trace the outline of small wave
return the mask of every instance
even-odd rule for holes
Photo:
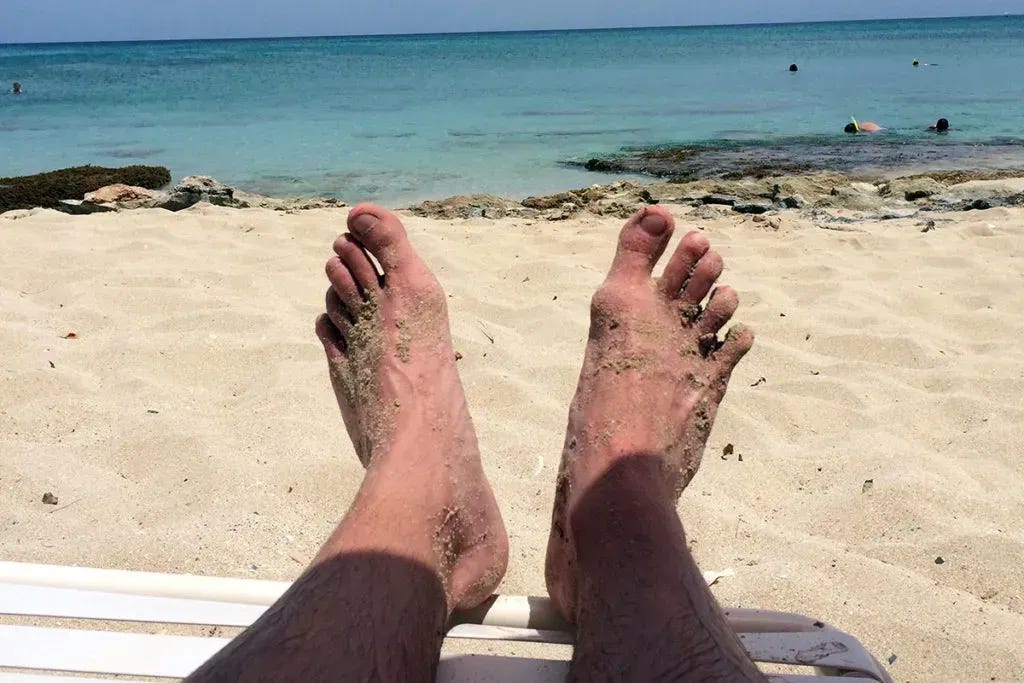
[[[417,133],[411,132],[383,133],[369,132],[364,133],[358,133],[353,136],[365,139],[398,139],[415,137]]]
[[[119,148],[105,151],[104,154],[107,156],[120,159],[140,159],[154,157],[164,153],[168,150],[164,148]]]
[[[586,116],[592,115],[593,111],[587,111],[583,110],[577,111],[559,111],[537,110],[523,110],[525,111],[515,112],[511,115],[527,117],[563,117]]]
[[[531,133],[532,137],[544,138],[545,137],[582,137],[606,135],[619,134],[633,134],[642,132],[648,129],[643,128],[619,128],[617,129],[601,129],[561,130],[543,131]]]

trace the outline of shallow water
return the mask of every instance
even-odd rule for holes
[[[278,195],[321,194],[398,203],[458,193],[483,192],[523,195],[585,185],[606,178],[558,162],[614,153],[624,147],[734,140],[757,143],[796,136],[838,136],[851,115],[878,122],[908,143],[935,140],[922,129],[942,115],[953,123],[953,143],[1022,136],[1024,129],[1024,78],[1024,17],[987,18],[594,31],[258,40],[0,46],[0,82],[20,80],[28,94],[0,96],[0,177],[86,163],[109,165],[140,163],[168,165],[176,177],[200,172],[246,188]],[[797,74],[786,71],[792,61],[801,66]],[[914,58],[936,66],[912,67]]]

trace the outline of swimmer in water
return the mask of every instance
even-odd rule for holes
[[[851,122],[844,127],[844,132],[853,134],[860,133],[875,133],[886,129],[870,121],[858,122],[851,117]]]
[[[949,125],[948,119],[944,118],[940,118],[935,124],[928,127],[928,130],[940,133],[944,133],[952,130]]]
[[[12,89],[11,93],[16,95],[19,94],[23,94],[22,85],[18,82],[14,82],[12,85]]]

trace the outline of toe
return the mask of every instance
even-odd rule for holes
[[[620,234],[617,251],[609,273],[609,279],[623,279],[635,282],[644,280],[650,277],[652,269],[664,250],[673,232],[674,224],[672,216],[663,207],[653,206],[643,209],[632,216],[625,224]]]
[[[713,334],[718,332],[731,318],[738,306],[739,302],[738,295],[734,289],[728,286],[719,286],[712,294],[705,310],[697,322],[698,331],[703,334]]]
[[[329,361],[336,361],[344,359],[344,354],[346,347],[344,338],[339,330],[331,321],[330,317],[326,314],[322,314],[316,319],[315,330],[316,334],[323,346],[326,354]]]
[[[717,252],[708,251],[697,263],[688,279],[685,283],[680,298],[687,303],[698,304],[706,297],[723,270],[723,262],[721,257]]]
[[[350,309],[346,307],[333,287],[328,289],[325,298],[326,315],[330,321],[343,337],[349,332],[353,323],[353,318]]]
[[[659,282],[659,287],[665,296],[673,298],[677,296],[685,283],[690,277],[695,265],[708,252],[710,245],[708,238],[700,232],[692,231],[683,237],[669,261]]]
[[[325,270],[333,290],[337,296],[350,310],[355,311],[363,301],[362,296],[350,271],[337,255],[327,261]]]
[[[341,235],[335,242],[334,248],[342,262],[348,270],[358,286],[364,292],[375,292],[379,287],[379,275],[374,265],[370,260],[362,245],[350,234]]]
[[[754,335],[752,330],[744,325],[738,325],[731,328],[727,334],[721,346],[713,353],[712,357],[718,369],[720,383],[724,387],[732,371],[739,362],[752,346],[754,341]]]
[[[348,217],[348,227],[352,234],[377,260],[383,266],[385,277],[402,276],[403,272],[408,271],[421,265],[421,261],[409,242],[406,230],[396,215],[373,204],[361,204],[352,209]]]

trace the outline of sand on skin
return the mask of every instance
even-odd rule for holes
[[[1024,559],[1024,297],[1024,210],[999,209],[936,217],[938,229],[922,234],[918,220],[855,225],[847,232],[824,230],[787,215],[779,231],[734,216],[698,221],[672,205],[682,230],[699,223],[726,258],[725,281],[740,290],[740,319],[756,328],[759,341],[735,374],[701,469],[679,505],[701,567],[736,570],[713,589],[723,603],[803,612],[855,633],[883,661],[893,654],[896,680],[1021,680]],[[332,240],[345,223],[343,209],[287,214],[200,206],[175,215],[157,210],[77,217],[41,210],[0,215],[0,358],[0,555],[10,560],[280,579],[294,578],[352,498],[363,472],[344,433],[312,326],[327,286],[321,270]],[[449,293],[454,338],[485,461],[511,534],[511,565],[503,593],[544,594],[543,565],[555,470],[587,330],[588,301],[611,257],[620,220],[590,216],[557,223],[505,220],[436,221],[405,216],[413,239]],[[40,503],[48,490],[60,498],[57,508]]]

